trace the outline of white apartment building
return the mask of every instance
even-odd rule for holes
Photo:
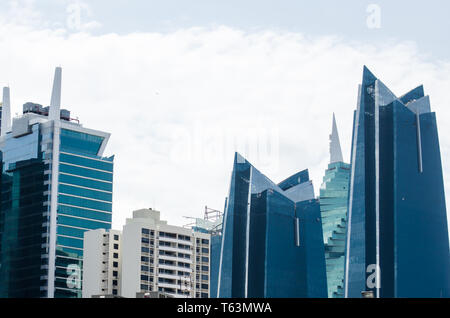
[[[210,293],[209,279],[210,263],[210,234],[196,232],[191,229],[178,226],[168,225],[166,221],[160,220],[160,212],[152,209],[142,209],[133,212],[133,218],[127,219],[121,235],[118,252],[101,250],[98,242],[106,238],[99,233],[93,233],[100,230],[93,230],[91,234],[86,234],[85,249],[85,260],[83,282],[83,297],[95,294],[112,294],[111,290],[104,286],[109,286],[109,282],[105,275],[111,267],[98,269],[99,265],[111,264],[114,253],[118,253],[119,279],[117,291],[119,296],[134,298],[137,293],[155,291],[179,298],[208,298]],[[100,289],[95,289],[90,286],[96,286],[107,283]],[[116,281],[113,275],[112,282]],[[97,260],[90,260],[91,257]],[[102,242],[101,247],[105,247]],[[101,263],[98,259],[102,259]]]
[[[115,230],[96,229],[84,232],[83,272],[82,289],[82,298],[90,298],[95,295],[121,295],[121,283],[120,279],[121,271],[121,239],[122,235],[121,231]]]

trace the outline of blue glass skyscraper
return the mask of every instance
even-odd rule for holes
[[[345,297],[361,297],[361,292],[366,291],[372,292],[375,297],[449,297],[449,244],[443,178],[437,126],[435,113],[431,112],[429,97],[424,95],[423,87],[419,86],[401,97],[397,97],[365,67],[362,82],[359,89],[358,106],[354,114],[348,220],[348,231],[346,248],[345,281]]]
[[[349,184],[350,165],[343,162],[343,160],[335,118],[333,114],[333,120],[332,133],[330,136],[330,162],[323,178],[323,182],[320,191],[320,205],[324,239],[328,292],[328,298],[342,298],[344,295],[344,274],[345,252],[345,242],[347,226],[347,211]]]
[[[113,157],[106,158],[102,156],[110,134],[86,128],[70,119],[70,112],[60,108],[61,84],[61,68],[56,68],[55,77],[50,107],[46,107],[36,104],[28,103],[23,106],[23,116],[14,119],[10,126],[9,101],[6,110],[3,104],[3,117],[0,141],[1,167],[0,244],[0,297],[80,297],[82,268],[83,234],[86,230],[111,227],[112,205]]]
[[[245,159],[236,153],[234,163],[229,194],[225,210],[222,232],[218,279],[218,297],[327,297],[324,249],[319,203],[314,197],[314,191],[307,170],[301,171],[277,185],[257,170]]]

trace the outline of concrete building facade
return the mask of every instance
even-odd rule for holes
[[[209,274],[210,270],[210,234],[198,232],[192,229],[167,224],[167,221],[160,220],[160,212],[152,209],[133,210],[133,217],[126,220],[122,233],[115,231],[106,232],[102,231],[92,231],[86,234],[84,278],[86,282],[83,292],[83,296],[89,297],[96,294],[114,294],[114,289],[120,297],[135,298],[138,293],[159,292],[175,298],[208,298],[210,294]],[[114,239],[115,235],[119,235],[119,244]],[[113,275],[117,272],[117,276]]]
[[[96,230],[88,231],[84,233],[84,241],[85,245],[84,252],[84,264],[83,287],[82,294],[83,298],[90,298],[94,295],[111,295],[116,296],[121,295],[121,282],[120,278],[121,268],[121,255],[120,251],[122,232],[117,230],[112,230],[98,229]]]

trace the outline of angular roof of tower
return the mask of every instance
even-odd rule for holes
[[[330,163],[341,162],[343,162],[343,158],[342,153],[339,137],[337,127],[334,113],[333,112],[332,132],[330,136]]]

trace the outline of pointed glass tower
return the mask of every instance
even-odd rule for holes
[[[375,297],[449,297],[449,244],[443,178],[437,126],[435,113],[431,112],[429,99],[421,86],[398,98],[364,66],[362,85],[359,89],[358,105],[354,115],[348,219],[348,231],[346,248],[345,297],[360,297],[363,291],[372,292]]]
[[[341,298],[344,296],[343,287],[344,285],[345,241],[347,225],[347,209],[350,169],[350,165],[343,162],[342,154],[334,113],[333,115],[332,132],[330,136],[330,162],[323,178],[323,182],[320,189],[320,206],[324,240],[327,277],[328,293],[328,298]]]
[[[318,200],[314,199],[314,190],[306,169],[278,184],[274,183],[256,169],[245,159],[236,152],[229,194],[224,216],[223,231],[219,261],[218,284],[217,297],[235,297],[239,298],[256,297],[327,297],[323,238]]]
[[[80,297],[83,253],[83,235],[86,230],[111,227],[112,207],[113,156],[107,158],[102,156],[109,138],[109,133],[86,128],[70,119],[70,112],[60,108],[61,100],[61,68],[56,68],[50,107],[45,107],[32,103],[26,103],[23,107],[23,115],[13,119],[12,126],[10,120],[9,89],[4,89],[0,143],[1,172],[0,179],[1,192],[0,213],[0,297],[26,298],[31,297]]]

